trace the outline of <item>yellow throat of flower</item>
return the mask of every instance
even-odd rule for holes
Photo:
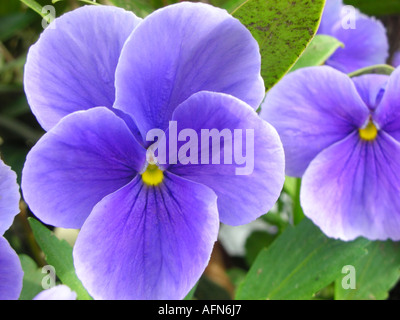
[[[360,138],[367,141],[371,141],[375,139],[378,133],[378,129],[377,128],[373,123],[372,121],[369,121],[366,127],[361,129],[359,129],[359,132]]]
[[[161,171],[158,166],[154,164],[149,164],[146,169],[142,174],[142,179],[145,184],[149,186],[156,186],[160,184],[163,180],[164,176],[162,169]]]

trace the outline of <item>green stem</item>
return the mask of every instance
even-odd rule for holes
[[[301,178],[297,178],[296,181],[296,189],[295,196],[293,200],[293,221],[294,225],[296,225],[305,217],[303,211],[301,207],[300,200]]]
[[[288,224],[288,222],[281,217],[279,213],[276,213],[270,212],[262,216],[263,220],[268,223],[277,227],[278,227],[279,233],[280,233],[285,229]]]
[[[35,130],[33,130],[28,126],[14,119],[2,116],[0,116],[0,127],[4,128],[12,132],[13,132],[26,140],[32,143],[33,143],[37,142],[42,135],[42,133]]]
[[[42,10],[42,6],[40,4],[33,0],[19,0],[23,3],[37,13],[43,18],[46,18],[46,13],[43,13]]]
[[[100,5],[102,4],[98,3],[94,0],[77,0],[80,2],[92,5]],[[52,0],[53,5],[54,4],[58,2],[62,1],[64,0]]]

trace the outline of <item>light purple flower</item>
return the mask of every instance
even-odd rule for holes
[[[19,199],[20,201],[19,187],[16,181],[16,174],[6,165],[0,160],[0,300],[14,300],[18,298],[22,289],[22,283],[23,273],[19,258],[6,239],[2,236],[4,233],[11,225],[15,216],[19,213]]]
[[[279,196],[284,180],[283,148],[275,130],[255,113],[264,96],[263,80],[260,75],[260,57],[258,45],[247,29],[225,11],[200,3],[179,3],[156,11],[142,21],[120,9],[105,7],[84,7],[56,19],[57,29],[46,31],[30,50],[25,71],[25,89],[31,105],[42,126],[49,130],[30,152],[23,171],[22,188],[24,196],[32,211],[45,223],[66,228],[81,228],[74,250],[74,258],[77,275],[95,299],[182,299],[198,280],[207,264],[217,235],[220,221],[234,225],[250,222],[270,209]],[[176,121],[179,129],[190,128],[198,133],[203,129],[254,129],[254,172],[248,175],[235,175],[236,164],[174,164],[160,168],[146,161],[146,149],[149,145],[145,138],[148,131],[155,128],[166,130],[171,120]],[[105,34],[95,29],[106,25]],[[154,186],[147,179],[148,175],[153,179]],[[106,52],[113,52],[109,59]]]
[[[373,17],[369,17],[359,12],[356,8],[349,6],[344,6],[342,0],[327,0],[318,33],[335,37],[344,44],[344,48],[338,48],[336,52],[326,61],[326,64],[346,73],[350,73],[359,69],[373,65],[380,64],[385,64],[389,54],[389,46],[385,28],[381,22]]]
[[[68,286],[64,285],[57,285],[53,287],[42,291],[33,298],[33,300],[76,300],[77,296],[77,294],[71,290]]]
[[[262,107],[261,116],[275,126],[282,139],[286,157],[286,173],[291,176],[303,177],[301,189],[301,202],[305,215],[314,221],[328,236],[348,240],[361,236],[374,240],[400,240],[400,78],[400,68],[396,69],[391,76],[370,74],[351,79],[346,75],[330,67],[324,66],[301,69],[288,75],[269,92]]]

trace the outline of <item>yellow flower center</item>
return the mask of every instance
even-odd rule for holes
[[[160,184],[163,180],[164,176],[162,169],[161,171],[158,166],[154,164],[149,164],[146,169],[142,174],[142,179],[145,184],[149,186],[156,186]]]
[[[369,121],[366,127],[361,129],[359,129],[359,134],[362,140],[371,141],[375,139],[378,133],[378,130],[371,120]]]

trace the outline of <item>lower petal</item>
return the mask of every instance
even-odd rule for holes
[[[328,236],[345,240],[351,240],[357,237],[362,236],[372,240],[400,240],[400,200],[398,196],[400,192],[400,143],[381,130],[376,140],[372,142],[360,141],[357,132],[320,153],[311,163],[304,175],[301,190],[301,202],[305,215],[314,221]]]
[[[219,225],[215,194],[207,187],[194,183],[165,172],[163,183],[156,187],[148,187],[143,184],[140,177],[135,178],[131,183],[105,198],[96,206],[84,225],[78,237],[74,251],[74,258],[77,274],[91,295],[97,299],[180,299],[184,297],[200,277],[206,266],[210,257],[214,242],[216,241]]]

